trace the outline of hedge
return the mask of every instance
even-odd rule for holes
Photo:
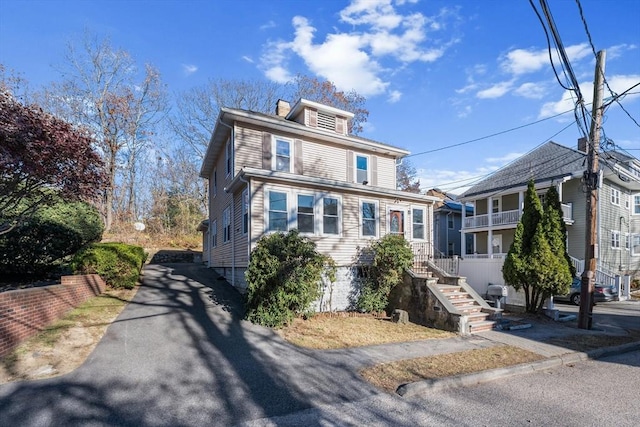
[[[77,274],[99,274],[107,284],[114,288],[122,288],[131,289],[136,285],[141,270],[147,256],[142,247],[138,246],[129,245],[122,243],[96,243],[77,253],[74,257],[71,264],[73,271]]]

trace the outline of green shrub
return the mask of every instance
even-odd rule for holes
[[[271,327],[280,327],[288,323],[297,315],[310,314],[311,304],[319,298],[323,274],[327,275],[331,281],[335,281],[335,265],[332,259],[317,252],[315,243],[299,235],[298,230],[293,230],[286,234],[278,233],[262,237],[252,252],[246,275],[248,287],[246,319],[261,325]]]
[[[42,276],[59,266],[60,262],[67,257],[74,254],[83,247],[101,239],[104,227],[100,214],[95,207],[83,202],[61,202],[39,209],[34,216],[25,221],[8,233],[0,236],[0,268],[6,275],[35,276]]]
[[[368,268],[368,273],[356,304],[358,309],[367,312],[382,312],[387,308],[389,295],[392,289],[402,281],[404,272],[413,264],[413,253],[407,241],[402,236],[392,235],[387,235],[372,245],[367,251],[373,254],[372,264]]]
[[[110,287],[117,288],[122,288],[131,289],[136,285],[140,272],[147,256],[142,247],[118,243],[98,243],[92,245],[76,254],[72,262],[72,268],[76,274],[97,274],[101,276]]]

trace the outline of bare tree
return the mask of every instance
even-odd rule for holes
[[[104,199],[104,210],[106,230],[110,229],[113,219],[114,209],[118,209],[115,198],[117,184],[122,184],[126,209],[133,209],[135,204],[136,169],[142,152],[148,147],[156,125],[166,107],[165,89],[161,81],[158,71],[148,64],[145,68],[144,75],[141,80],[135,62],[127,51],[113,48],[107,39],[100,40],[86,34],[82,45],[79,49],[73,44],[69,44],[65,63],[62,70],[63,83],[53,85],[45,95],[51,109],[88,128],[92,131],[105,163],[108,181]]]
[[[415,168],[407,159],[403,159],[401,163],[396,167],[396,186],[398,190],[414,193],[421,193],[420,186],[420,181],[417,177],[417,172]]]

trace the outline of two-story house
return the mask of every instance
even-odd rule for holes
[[[349,134],[349,120],[353,117],[352,113],[300,98],[293,106],[282,100],[278,101],[275,115],[225,108],[221,110],[204,159],[200,175],[209,181],[209,219],[200,227],[204,234],[204,261],[222,275],[234,286],[242,290],[246,288],[245,275],[251,252],[259,238],[267,233],[297,229],[316,243],[319,251],[332,257],[338,266],[338,279],[319,304],[319,310],[341,310],[350,308],[357,293],[359,250],[388,233],[401,234],[415,245],[423,245],[422,251],[432,253],[433,225],[433,204],[438,198],[396,190],[396,161],[410,153],[403,149]]]
[[[586,239],[586,194],[582,180],[586,165],[586,140],[580,139],[577,150],[560,145],[554,142],[547,142],[497,171],[468,190],[460,197],[460,201],[474,204],[475,210],[472,216],[463,211],[462,239],[469,235],[473,236],[473,251],[462,256],[467,258],[504,259],[513,241],[516,226],[521,218],[528,181],[533,179],[541,200],[550,186],[555,186],[560,196],[564,219],[568,233],[567,248],[579,275],[583,271]],[[597,212],[598,270],[601,275],[635,274],[640,267],[640,162],[635,158],[620,151],[610,150],[600,154],[600,180]],[[474,280],[470,273],[466,273],[471,284]],[[494,277],[493,283],[500,283],[499,277]],[[475,284],[476,290],[483,291]]]

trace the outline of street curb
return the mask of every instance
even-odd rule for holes
[[[640,341],[617,346],[601,348],[585,352],[575,352],[549,358],[541,361],[494,369],[468,374],[436,379],[431,379],[400,385],[395,392],[402,397],[409,397],[424,393],[474,385],[512,376],[546,370],[561,366],[588,360],[601,358],[633,351],[640,350]]]

